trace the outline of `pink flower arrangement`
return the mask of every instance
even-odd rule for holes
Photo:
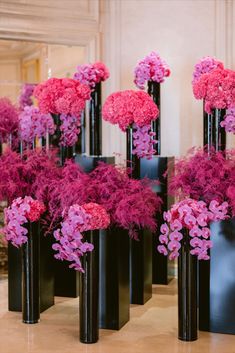
[[[133,154],[135,154],[140,158],[146,157],[147,159],[151,159],[152,157],[156,152],[156,151],[153,146],[157,143],[159,142],[153,138],[157,135],[153,132],[151,130],[151,125],[147,125],[143,127],[138,127],[135,123],[133,126],[134,131],[133,136],[133,146],[134,144]]]
[[[228,109],[223,121],[220,124],[221,126],[225,128],[226,132],[235,134],[235,106],[229,109]]]
[[[31,84],[27,83],[23,85],[21,91],[19,98],[19,105],[21,110],[25,109],[24,108],[24,107],[33,105],[33,101],[32,98],[34,90],[34,89],[36,86],[36,84]]]
[[[56,78],[51,78],[46,81],[37,85],[34,91],[34,95],[38,100],[39,108],[42,113],[63,114],[70,114],[79,117],[84,109],[85,107],[85,101],[90,98],[90,89],[87,85],[79,83],[79,81],[73,79],[67,78],[60,79]]]
[[[20,137],[24,142],[28,143],[32,143],[36,137],[40,138],[41,137],[45,137],[48,132],[51,136],[55,131],[55,127],[53,119],[50,114],[45,114],[40,112],[38,108],[31,105],[32,106],[25,106],[19,116],[19,133]]]
[[[15,198],[29,196],[39,199],[35,194],[39,193],[38,186],[38,179],[45,175],[52,180],[54,179],[53,175],[57,169],[57,159],[54,152],[40,149],[41,150],[33,150],[25,151],[22,157],[17,153],[10,150],[5,151],[3,155],[0,158],[0,201],[5,201],[7,200],[10,205]]]
[[[104,208],[100,205],[96,203],[92,202],[85,204],[82,206],[83,208],[90,217],[89,219],[88,226],[87,230],[104,229],[105,229],[109,226],[110,222],[110,217]]]
[[[154,153],[153,144],[157,142],[153,138],[153,133],[149,131],[150,129],[151,121],[156,120],[159,114],[159,111],[157,106],[152,99],[147,93],[141,91],[127,90],[125,91],[117,92],[110,95],[105,101],[102,112],[104,120],[108,121],[113,124],[118,124],[121,130],[123,131],[132,126],[137,130],[134,134],[134,152],[139,157],[146,157],[150,159]]]
[[[235,106],[235,71],[230,70],[226,69],[217,68],[207,73],[203,74],[199,79],[193,82],[193,92],[196,99],[204,99],[205,103],[205,110],[207,113],[211,113],[211,110],[216,108],[219,109],[226,109]]]
[[[161,204],[161,200],[152,190],[152,185],[149,179],[137,180],[130,178],[126,169],[121,169],[114,166],[103,163],[100,163],[96,169],[90,173],[91,187],[91,196],[93,200],[105,208],[110,216],[111,224],[128,230],[131,238],[138,239],[138,229],[147,228],[153,232],[156,230],[156,213],[160,210]]]
[[[85,242],[82,233],[89,230],[100,229],[104,229],[108,227],[110,222],[109,216],[103,207],[94,203],[89,203],[82,206],[80,206],[77,204],[71,206],[68,210],[67,214],[64,212],[64,220],[61,224],[60,228],[54,231],[54,236],[58,243],[53,244],[52,248],[59,253],[55,254],[55,258],[63,261],[64,260],[71,262],[69,267],[84,273],[81,263],[81,257],[88,252],[92,251],[94,247],[92,243]]]
[[[4,210],[5,226],[3,229],[3,232],[7,241],[11,242],[14,246],[18,247],[27,242],[28,238],[27,235],[28,231],[24,225],[29,222],[34,222],[39,220],[41,216],[45,211],[45,207],[42,203],[37,200],[35,200],[29,196],[23,198],[19,197],[12,202],[11,206]]]
[[[148,94],[141,91],[127,90],[114,93],[108,96],[104,104],[102,112],[104,120],[108,121],[112,124],[118,124],[121,130],[125,132],[128,127],[135,123],[137,126],[142,127],[151,123],[151,121],[156,120],[159,114],[159,111],[157,106]]]
[[[232,200],[235,195],[235,189],[232,193],[231,186],[235,185],[235,150],[227,150],[224,152],[215,152],[213,149],[208,157],[208,151],[201,148],[195,149],[190,150],[186,156],[176,161],[174,168],[175,172],[171,178],[169,184],[169,192],[173,195],[182,198],[189,197],[196,200],[202,200],[208,204],[212,201],[215,200],[220,203],[226,201],[229,205],[229,214],[233,216],[235,215],[235,205]]]
[[[169,77],[170,75],[170,70],[168,66],[164,60],[162,60],[158,53],[157,53],[153,51],[143,59],[138,62],[134,70],[134,76],[135,74],[134,82],[139,89],[144,89],[145,87],[145,83],[148,81],[152,81],[160,83],[164,82],[165,77]]]
[[[11,102],[8,98],[4,97],[0,99],[0,143],[4,143],[8,142],[8,139],[11,134],[13,138],[17,136],[17,135],[19,123],[18,111],[17,109]]]
[[[217,68],[222,69],[224,69],[224,67],[223,63],[212,57],[208,56],[205,57],[204,57],[194,66],[193,79],[193,85],[195,81],[199,80],[202,75],[208,73]]]
[[[209,226],[211,222],[222,220],[228,218],[227,214],[228,204],[224,201],[221,205],[215,200],[211,201],[208,208],[205,202],[191,199],[186,199],[173,205],[169,211],[164,213],[163,217],[166,222],[160,227],[161,234],[159,240],[161,244],[157,248],[159,252],[165,255],[169,254],[169,259],[173,260],[178,257],[180,253],[181,244],[187,237],[190,245],[190,254],[195,255],[200,260],[209,260],[208,250],[212,247],[212,242],[210,239],[210,231]]]
[[[86,64],[77,66],[77,71],[74,75],[74,79],[79,81],[80,83],[85,84],[91,87],[92,88],[94,88],[96,84],[97,84],[108,79],[110,74],[109,75],[109,71],[103,62],[97,62],[93,64]]]

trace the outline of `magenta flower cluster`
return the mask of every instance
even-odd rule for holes
[[[42,203],[37,200],[34,200],[31,196],[27,196],[23,198],[19,197],[12,202],[11,206],[4,210],[4,215],[5,227],[3,228],[3,232],[7,241],[11,242],[14,246],[18,247],[27,242],[28,238],[27,235],[28,231],[25,227],[25,224],[29,222],[29,221],[34,222],[39,220],[41,215],[45,212],[45,207]]]
[[[199,80],[202,75],[208,73],[217,68],[224,69],[224,67],[223,63],[212,57],[208,56],[205,57],[204,57],[194,66],[193,79],[193,85],[195,81]]]
[[[235,134],[235,106],[233,107],[228,109],[223,121],[222,121],[220,125],[225,128],[226,132]]]
[[[64,78],[60,79],[56,78],[51,78],[46,81],[42,83],[38,84],[34,90],[34,95],[38,100],[39,108],[42,113],[65,114],[70,114],[79,117],[84,109],[85,107],[85,101],[90,99],[90,89],[87,85],[79,83],[79,81],[68,78]]]
[[[139,159],[144,157],[151,160],[152,156],[156,153],[156,151],[153,146],[157,143],[158,143],[158,141],[154,139],[156,133],[152,132],[151,129],[151,125],[146,125],[142,127],[139,127],[135,124],[133,124],[133,130],[134,128],[133,137],[133,144],[134,148],[132,152],[132,153],[137,155]]]
[[[61,134],[60,141],[60,145],[65,146],[74,146],[78,139],[78,135],[80,132],[80,117],[69,115],[71,114],[61,114],[60,117],[61,123],[60,128]]]
[[[145,83],[148,81],[152,81],[160,83],[164,82],[165,77],[168,77],[170,74],[170,70],[168,66],[165,61],[161,58],[159,54],[153,51],[143,59],[138,62],[134,70],[134,82],[139,89],[144,89],[145,87]]]
[[[12,135],[16,136],[18,132],[19,121],[18,112],[17,108],[13,105],[9,99],[5,97],[1,98],[0,99],[0,139],[1,143],[4,143],[8,142],[8,139],[10,135]]]
[[[27,83],[22,86],[22,87],[19,98],[19,106],[21,110],[23,110],[25,106],[29,106],[33,105],[33,101],[32,98],[34,90],[34,89],[36,86],[36,84],[31,84]]]
[[[188,241],[190,245],[190,254],[195,255],[200,260],[208,260],[209,258],[208,251],[213,245],[210,239],[210,230],[209,226],[212,221],[218,221],[228,218],[227,214],[228,206],[226,202],[220,204],[215,200],[211,201],[209,207],[207,207],[206,203],[202,201],[198,201],[191,199],[186,199],[173,205],[169,211],[163,213],[163,217],[166,222],[160,227],[161,234],[159,240],[161,244],[157,248],[159,252],[166,256],[169,254],[169,259],[172,260],[176,259],[180,253],[181,244]]]
[[[229,214],[234,217],[235,213],[235,202],[233,201],[235,198],[235,189],[230,189],[235,183],[235,150],[227,150],[223,152],[215,152],[212,148],[209,152],[210,154],[209,158],[207,149],[195,148],[190,150],[186,156],[177,160],[174,166],[174,175],[170,176],[169,189],[170,194],[182,198],[189,197],[196,200],[202,200],[209,204],[213,199],[221,203],[225,201],[229,203]]]
[[[19,116],[19,133],[21,140],[27,143],[32,143],[36,137],[40,138],[42,137],[46,137],[47,133],[51,136],[55,131],[55,127],[53,119],[50,114],[41,113],[37,107],[33,106],[25,106],[21,112]]]
[[[112,124],[118,124],[121,130],[124,131],[128,128],[135,123],[137,126],[142,127],[149,124],[158,117],[159,113],[158,107],[147,93],[141,91],[128,90],[124,91],[116,92],[108,96],[103,106],[103,110],[102,111],[104,120],[108,121]]]
[[[85,84],[91,87],[92,88],[94,88],[96,84],[109,78],[109,71],[105,64],[101,62],[97,62],[93,64],[86,64],[77,66],[77,72],[75,73],[73,78],[83,84]]]
[[[61,224],[61,228],[54,231],[54,236],[58,243],[53,244],[52,248],[59,252],[55,256],[55,258],[63,261],[64,260],[71,262],[69,267],[84,273],[81,262],[81,257],[88,252],[92,251],[94,247],[92,243],[85,242],[82,233],[88,230],[100,229],[104,229],[108,227],[110,222],[109,216],[103,207],[94,203],[89,203],[82,206],[76,204],[71,206],[68,210],[67,214],[64,212],[64,220]]]
[[[235,106],[235,71],[230,70],[226,69],[217,68],[207,73],[203,74],[199,79],[193,82],[193,92],[196,99],[203,99],[205,103],[205,110],[207,113],[211,113],[212,109],[227,109]]]

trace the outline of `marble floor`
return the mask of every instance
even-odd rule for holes
[[[154,286],[153,291],[153,298],[143,306],[131,305],[131,320],[119,331],[100,330],[100,339],[98,343],[90,345],[84,345],[79,342],[78,311],[78,307],[79,299],[57,298],[56,305],[45,312],[41,316],[41,323],[34,325],[28,325],[21,323],[21,313],[7,312],[7,280],[0,281],[0,353],[93,353],[235,353],[235,336],[229,335],[213,334],[200,331],[198,340],[190,343],[186,342],[182,342],[177,339],[177,305],[176,282],[172,281],[168,286]]]

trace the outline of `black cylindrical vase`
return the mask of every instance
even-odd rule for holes
[[[210,151],[212,147],[216,151],[224,151],[226,147],[226,134],[225,129],[219,124],[223,121],[225,114],[226,116],[226,109],[213,109],[211,113],[209,114],[204,110],[204,132],[203,145],[208,147],[208,151]]]
[[[91,97],[89,109],[89,113],[90,135],[90,139],[89,143],[90,147],[90,155],[95,156],[100,156],[102,153],[102,127],[101,106],[101,82],[95,85],[94,89],[91,94]]]
[[[133,153],[133,128],[131,127],[127,129],[126,134],[126,163],[127,167],[131,169],[131,177],[138,179],[140,178],[140,162],[139,158],[135,155]]]
[[[197,260],[196,256],[190,255],[190,239],[188,233],[186,233],[182,241],[182,245],[180,250],[180,254],[178,260],[178,339],[185,341],[192,341],[197,340]]]
[[[28,234],[28,239],[27,243],[23,244],[22,249],[22,308],[23,322],[29,324],[34,324],[39,322],[40,316],[40,279],[39,265],[40,249],[40,240],[39,223],[37,222],[27,224]]]
[[[84,110],[81,115],[80,124],[80,130],[79,137],[75,146],[75,154],[85,154],[86,150],[86,115],[85,110]]]
[[[99,303],[99,230],[86,232],[84,237],[86,241],[93,244],[94,248],[92,252],[89,252],[84,255],[81,260],[82,266],[85,272],[80,274],[80,285],[79,283],[80,295],[79,311],[80,313],[80,341],[87,344],[92,343],[97,343],[99,336],[98,301]]]
[[[155,138],[158,142],[155,147],[156,151],[156,154],[159,155],[161,154],[161,117],[160,102],[161,104],[160,97],[160,83],[151,81],[148,81],[148,93],[152,98],[154,102],[158,107],[159,111],[159,115],[157,119],[152,122],[152,131],[156,134],[155,137]]]

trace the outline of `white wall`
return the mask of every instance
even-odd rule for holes
[[[13,59],[0,59],[0,97],[7,97],[9,98],[16,104],[21,85],[20,84],[21,78],[20,61],[19,59],[15,59],[11,58]]]
[[[104,37],[103,58],[110,66],[114,82],[107,87],[106,94],[114,90],[134,88],[133,79],[133,70],[136,62],[153,50],[158,52],[167,61],[173,74],[162,85],[162,155],[180,155],[192,146],[202,144],[202,102],[193,99],[191,84],[192,73],[194,64],[203,56],[207,55],[216,56],[230,64],[231,69],[235,64],[232,58],[232,47],[233,42],[231,39],[235,17],[231,17],[234,3],[228,0],[116,0],[108,0],[103,8],[104,24]],[[125,155],[125,136],[116,129],[112,129],[109,148]]]

